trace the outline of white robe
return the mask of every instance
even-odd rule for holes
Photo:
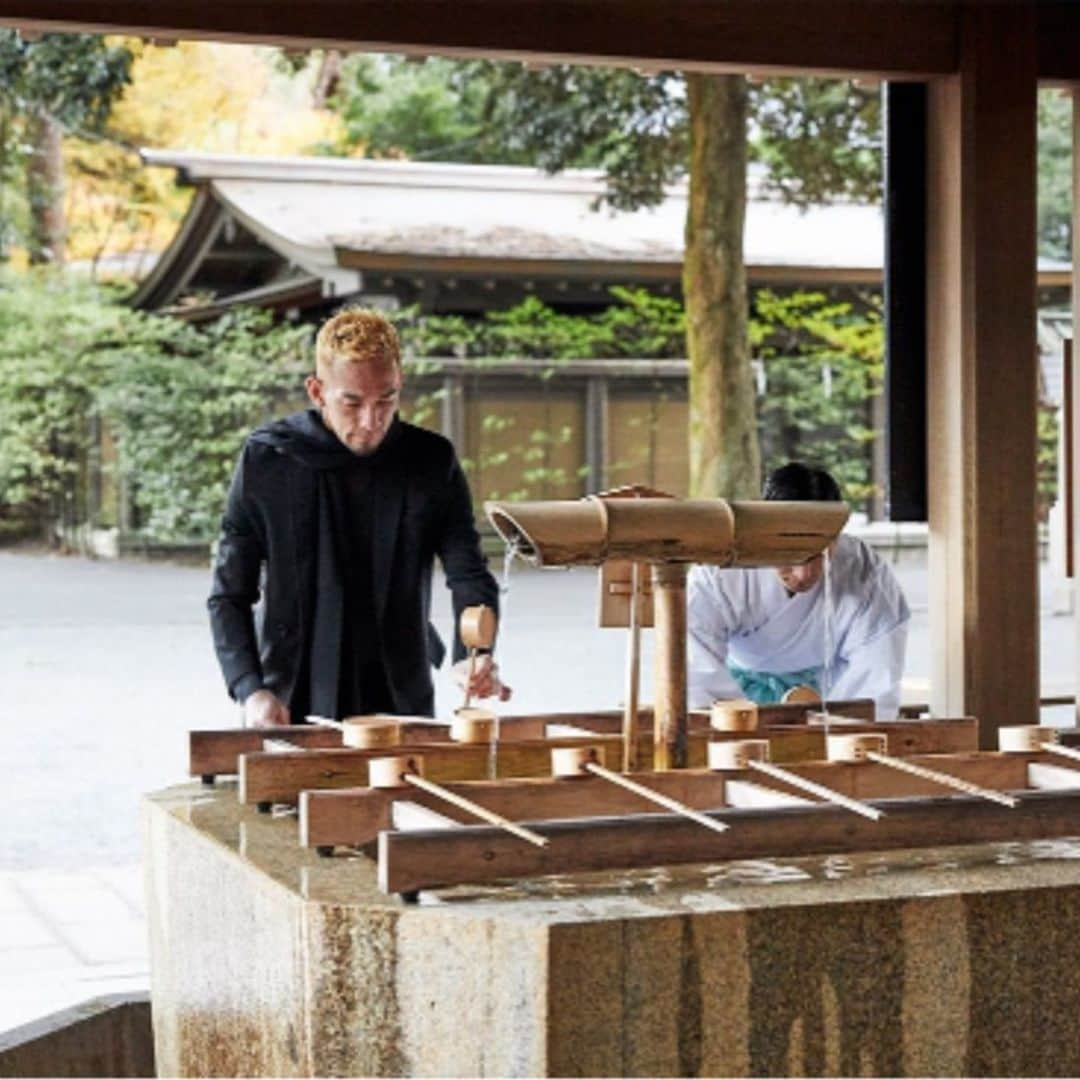
[[[736,665],[750,670],[782,674],[825,666],[824,578],[807,592],[790,596],[773,568],[724,569],[713,566],[695,566],[688,578],[688,683],[690,707],[706,707],[714,699],[744,696],[725,663],[730,658]],[[854,536],[840,535],[831,558],[833,653],[829,667],[829,699],[874,698],[879,719],[893,719],[897,716],[910,612],[905,598],[889,567],[865,544]]]

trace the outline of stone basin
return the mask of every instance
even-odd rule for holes
[[[295,815],[267,816],[239,804],[233,784],[190,784],[146,796],[144,810],[156,1062],[161,1076],[273,1076],[1080,1075],[1080,839],[1073,839],[571,875],[423,893],[415,904],[379,892],[374,862],[362,855],[322,858],[298,846]]]

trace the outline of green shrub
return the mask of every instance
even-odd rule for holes
[[[836,299],[822,292],[796,292],[781,294],[763,288],[755,294],[750,331],[753,354],[763,365],[764,390],[758,396],[758,417],[764,467],[767,471],[790,460],[806,460],[827,468],[837,478],[851,505],[866,510],[873,491],[871,472],[871,445],[879,433],[872,426],[871,403],[882,392],[884,375],[883,322],[879,297],[870,293],[853,301]]]

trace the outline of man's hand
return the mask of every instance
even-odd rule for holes
[[[785,704],[812,704],[821,702],[820,694],[811,686],[800,684],[786,690],[780,701]]]
[[[502,701],[510,700],[513,691],[499,679],[499,668],[489,653],[477,656],[471,685],[468,685],[469,660],[465,659],[454,664],[452,673],[456,683],[463,691],[467,689],[472,697],[481,698],[497,697]]]
[[[244,702],[244,721],[246,727],[265,728],[290,724],[290,711],[270,690],[262,689],[249,695]]]

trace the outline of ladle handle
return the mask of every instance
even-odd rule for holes
[[[754,769],[806,792],[833,803],[872,820],[879,820],[883,815],[882,811],[861,801],[849,797],[768,762],[749,760],[745,763],[748,768]]]
[[[475,672],[477,656],[477,648],[470,648],[469,653],[469,662],[467,672],[463,708],[470,708],[472,697],[472,683]]]
[[[644,798],[716,832],[724,832],[729,828],[726,823],[713,819],[681,802],[640,784],[593,762],[586,762],[581,768],[591,773],[635,793]]]
[[[548,839],[493,812],[482,806],[412,772],[402,773],[402,780],[450,803],[487,822],[505,830],[534,845],[541,847],[548,847]]]
[[[986,788],[960,778],[915,764],[907,760],[868,750],[866,754],[867,759],[909,774],[959,791],[963,793],[995,802],[1010,808],[1015,808],[1019,801],[1014,797],[995,790]]]

